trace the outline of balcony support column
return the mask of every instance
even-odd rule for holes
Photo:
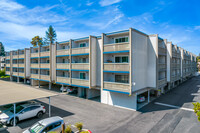
[[[26,84],[26,78],[24,78],[24,84]]]
[[[49,82],[49,90],[51,90],[51,82]]]
[[[148,90],[148,104],[150,101],[150,90]]]
[[[19,77],[17,77],[17,83],[19,83]]]
[[[38,81],[38,85],[40,89],[40,81]]]

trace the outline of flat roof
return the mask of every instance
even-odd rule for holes
[[[59,94],[57,94],[43,90],[37,89],[38,88],[29,87],[31,86],[21,84],[8,81],[6,81],[0,80],[0,106],[10,104],[22,102],[27,101],[43,98],[50,97],[58,95]]]

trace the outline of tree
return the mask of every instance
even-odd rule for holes
[[[43,44],[43,39],[41,37],[37,36],[35,36],[34,38],[33,36],[31,43],[34,47],[37,46],[42,46]]]
[[[56,32],[51,25],[50,25],[47,31],[46,32],[46,38],[45,38],[47,42],[50,42],[48,43],[53,44],[56,39],[56,35],[57,37]]]
[[[0,56],[5,56],[5,51],[4,46],[0,41]]]

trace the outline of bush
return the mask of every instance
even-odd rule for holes
[[[83,131],[80,133],[90,133],[87,131]]]
[[[200,120],[200,103],[198,102],[194,103],[193,102],[194,109],[193,107],[194,113],[196,113],[198,120],[199,122]]]
[[[66,129],[65,128],[65,133],[72,133],[71,125],[68,125]]]
[[[80,133],[82,131],[83,125],[83,124],[79,122],[75,124],[76,127],[79,131]]]
[[[5,68],[4,70],[0,70],[0,76],[5,76]]]

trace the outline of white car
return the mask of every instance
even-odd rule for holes
[[[44,133],[55,132],[59,133],[62,132],[62,126],[64,123],[63,119],[61,117],[57,116],[53,117],[47,118],[38,122],[32,126],[28,129],[23,132],[24,133]]]
[[[25,105],[20,105],[16,107],[16,112],[15,117],[16,123],[22,120],[23,120],[37,116],[39,118],[41,118],[45,112],[45,107],[40,104],[23,104]],[[0,122],[5,123],[3,124],[8,124],[13,125],[14,123],[14,110],[13,108],[1,114],[0,115]]]

